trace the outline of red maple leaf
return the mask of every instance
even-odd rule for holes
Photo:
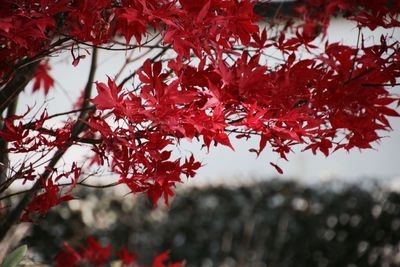
[[[183,263],[170,263],[166,264],[165,262],[170,258],[170,254],[169,251],[166,251],[162,253],[155,257],[153,263],[152,262],[152,267],[182,267],[184,266]]]
[[[49,209],[63,202],[68,201],[74,199],[73,195],[68,194],[64,195],[60,195],[60,190],[59,185],[53,183],[53,179],[48,179],[46,183],[42,177],[41,179],[44,192],[37,195],[29,204],[25,210],[25,212],[22,216],[22,221],[30,221],[30,215],[36,214],[45,215]]]
[[[47,95],[50,89],[50,88],[54,87],[54,79],[48,74],[51,69],[50,65],[48,64],[48,60],[45,61],[42,61],[37,68],[35,73],[34,76],[34,82],[32,91],[34,92],[39,90],[42,89],[44,90],[44,94]]]
[[[116,253],[117,258],[121,260],[123,264],[123,266],[130,266],[135,262],[136,258],[136,257],[134,254],[130,253],[126,246],[122,246]]]
[[[87,240],[87,244],[83,249],[82,256],[89,262],[95,266],[99,267],[104,265],[109,260],[111,253],[110,249],[111,249],[110,243],[108,246],[104,247],[94,238],[92,237],[88,237]]]
[[[107,85],[103,83],[96,83],[96,87],[98,92],[98,95],[90,101],[95,104],[97,108],[102,110],[107,109],[111,109],[121,107],[122,97],[118,96],[121,90],[109,76]]]

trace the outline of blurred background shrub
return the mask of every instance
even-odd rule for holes
[[[247,185],[224,187],[188,187],[178,190],[169,209],[161,204],[155,209],[145,197],[121,197],[118,189],[90,191],[86,189],[79,192],[80,201],[72,201],[53,210],[33,227],[29,236],[24,240],[35,253],[38,261],[51,262],[55,254],[62,249],[62,242],[66,241],[76,246],[86,237],[92,235],[104,244],[111,243],[114,248],[125,245],[140,256],[140,261],[147,264],[157,253],[169,249],[173,260],[186,260],[188,267],[196,266],[203,267],[224,266],[285,267],[342,266],[346,267],[367,266],[400,266],[400,194],[383,189],[373,183],[363,187],[333,183],[322,187],[300,185],[291,181],[271,180]]]

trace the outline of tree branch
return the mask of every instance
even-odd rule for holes
[[[350,81],[352,79],[353,73],[354,72],[356,63],[359,50],[359,46],[361,34],[361,29],[359,26],[358,30],[358,34],[357,39],[356,49],[353,60],[352,65],[352,67],[350,71],[349,76],[347,80],[348,81]]]
[[[2,241],[11,227],[18,221],[26,207],[35,195],[36,191],[40,189],[42,185],[40,180],[38,179],[32,188],[32,190],[26,193],[16,207],[8,213],[6,217],[3,221],[0,226],[0,242]],[[87,108],[89,104],[88,100],[89,100],[93,84],[96,69],[97,59],[97,49],[93,49],[92,61],[88,79],[85,89],[84,98],[82,106],[82,110],[77,121],[72,129],[71,137],[72,139],[78,137],[84,126],[83,122],[80,119],[85,117],[87,114]],[[41,176],[45,181],[49,178],[54,168],[58,162],[62,157],[69,147],[65,149],[61,149],[57,150],[47,166]]]
[[[167,47],[163,47],[162,51],[161,51],[150,60],[154,61],[163,55],[167,50],[171,48],[171,46],[165,46]],[[125,78],[120,82],[118,86],[121,87],[127,82],[131,79],[136,75],[136,72],[133,72],[133,73]]]
[[[33,57],[22,60],[14,65],[7,74],[2,77],[2,81],[7,81],[10,76],[15,73],[14,77],[4,85],[0,92],[0,115],[8,107],[17,96],[21,93],[32,78],[35,72],[41,61],[44,57],[49,55],[53,52],[52,48],[54,48],[71,39],[67,37],[58,40],[51,45],[51,49],[42,52]]]
[[[0,183],[1,183],[6,180],[6,171],[8,167],[9,163],[8,155],[7,150],[7,143],[4,139],[0,139]],[[7,110],[7,119],[15,114],[18,100],[18,98],[15,98],[15,99],[9,106]],[[3,123],[0,124],[0,129],[3,129],[4,126],[2,125]]]
[[[5,86],[0,92],[0,115],[5,110],[24,89],[29,82],[32,78],[36,70],[39,65],[39,61],[35,61],[28,64],[22,67],[17,70],[15,75],[10,82],[8,82]]]
[[[84,187],[101,189],[113,187],[118,185],[120,183],[116,182],[112,183],[103,185],[97,185],[87,184],[82,181],[83,182],[77,182],[76,185],[82,186]],[[11,197],[19,195],[30,192],[34,189],[32,188],[25,190],[16,192],[0,197],[0,201],[3,200],[7,199]],[[75,183],[65,183],[57,185],[61,187],[64,186],[70,186],[74,184]]]
[[[376,84],[368,83],[365,83],[361,84],[361,86],[368,87],[376,87],[389,86],[393,87],[395,86],[399,86],[400,84],[400,83],[390,84],[389,83],[385,84]]]
[[[90,106],[89,99],[90,99],[94,81],[94,78],[97,66],[97,53],[98,49],[97,48],[93,48],[93,52],[91,66],[87,82],[84,91],[84,97],[82,106],[81,111],[77,120],[73,128],[72,127],[71,137],[75,138],[76,137],[86,128],[86,124],[85,124],[80,120],[84,120],[89,112],[90,111],[95,109],[95,106]]]

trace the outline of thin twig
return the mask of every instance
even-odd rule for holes
[[[73,41],[79,44],[85,45],[89,47],[95,48],[103,50],[112,51],[123,51],[134,50],[140,48],[146,48],[155,49],[160,48],[158,49],[162,49],[166,46],[154,45],[141,44],[139,45],[132,45],[119,48],[114,48],[111,46],[109,47],[97,45],[92,44],[87,42],[81,41],[77,39],[73,39]]]
[[[353,73],[355,69],[356,62],[359,50],[359,45],[361,34],[361,28],[358,28],[358,33],[357,40],[356,49],[352,64],[352,67],[350,71],[348,80],[346,81],[350,81],[352,78]]]
[[[84,111],[86,110],[88,111],[94,108],[92,106],[88,106],[90,107],[76,109],[64,112],[56,113],[47,117],[46,120],[48,120],[57,117],[71,114]],[[33,121],[32,121],[22,126],[26,129],[31,129],[35,128],[35,125],[40,121],[39,120]]]
[[[370,68],[372,69],[367,69],[367,70],[348,80],[343,83],[343,85],[346,85],[353,81],[361,78],[369,74],[374,71],[375,71],[375,68]]]
[[[20,72],[21,68],[23,68],[35,62],[41,61],[45,56],[49,56],[52,52],[54,52],[53,48],[55,48],[59,46],[70,39],[69,37],[65,37],[58,40],[51,44],[50,43],[50,48],[37,54],[37,55],[30,58],[26,58],[13,65],[13,66],[2,78],[3,81],[7,81],[11,76],[13,73]]]
[[[365,83],[361,84],[361,86],[368,87],[376,87],[389,86],[393,87],[395,86],[399,86],[400,84],[400,83],[391,84],[385,83],[387,84],[378,84],[368,83]]]
[[[7,83],[5,87],[0,91],[0,114],[12,103],[17,96],[21,93],[32,78],[36,70],[39,65],[39,62],[34,62],[20,68],[11,81]]]
[[[6,179],[6,171],[8,167],[9,163],[7,148],[7,143],[4,139],[0,139],[0,183]],[[17,106],[18,98],[17,96],[11,103],[8,108],[6,117],[9,118],[15,114]],[[0,128],[1,130],[4,126],[2,124]]]
[[[94,188],[101,189],[113,187],[119,185],[119,183],[117,182],[112,183],[104,185],[98,185],[88,184],[81,182],[76,182],[78,183],[74,183],[77,185],[90,188]],[[32,188],[16,192],[0,197],[0,201],[15,196],[30,192],[34,189]],[[72,182],[68,183],[58,184],[59,187],[70,186],[75,184]]]
[[[120,87],[124,86],[124,84],[134,77],[136,75],[136,71],[134,72],[125,78],[120,82],[118,86]],[[162,51],[161,51],[150,60],[154,61],[160,57],[169,49],[170,49],[170,46],[166,46],[168,47],[163,47]]]
[[[38,179],[32,188],[32,190],[26,193],[14,209],[9,212],[3,221],[0,226],[0,242],[2,241],[11,227],[18,221],[24,210],[34,196],[35,192],[41,188],[42,186],[41,180]],[[86,111],[82,111],[78,118],[85,117],[87,113],[86,109],[89,104],[88,100],[90,97],[90,95],[93,84],[94,77],[96,69],[97,59],[97,54],[96,49],[94,49],[92,58],[92,62],[90,70],[87,84],[85,90],[84,98],[82,108]],[[40,177],[45,181],[49,178],[53,171],[55,166],[65,153],[70,146],[62,150],[61,148],[57,150],[42,174]],[[84,129],[84,124],[79,118],[72,129],[71,137],[74,138],[78,137],[79,133]]]

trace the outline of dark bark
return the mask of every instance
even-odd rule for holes
[[[280,17],[281,16],[291,16],[295,13],[294,12],[293,8],[295,4],[295,2],[287,2],[281,1],[283,2],[263,3],[258,3],[254,8],[254,12],[259,15],[266,18],[275,18],[278,13]]]
[[[24,89],[29,82],[31,81],[34,74],[40,62],[38,61],[34,61],[16,70],[15,76],[8,82],[0,92],[0,114],[4,113],[3,112],[15,99]]]

